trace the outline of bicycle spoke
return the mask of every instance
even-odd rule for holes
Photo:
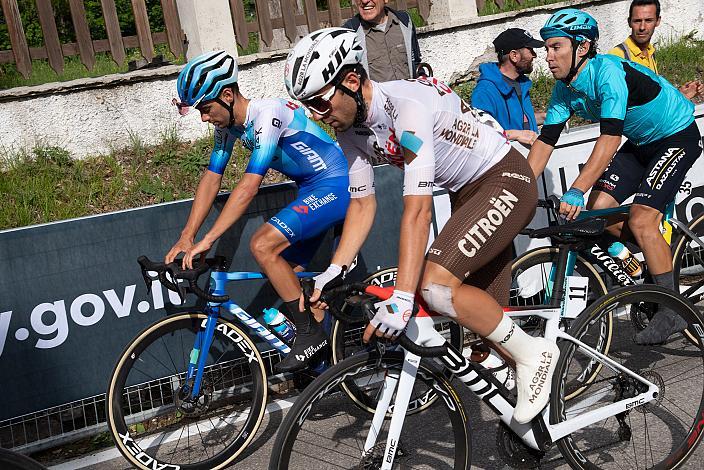
[[[134,382],[140,384],[120,394],[121,405],[116,408],[131,412],[138,409],[137,422],[127,427],[125,415],[120,415],[111,423],[116,432],[128,432],[138,449],[156,460],[154,465],[180,464],[182,468],[205,469],[200,462],[223,461],[241,452],[253,437],[263,417],[265,389],[263,365],[251,342],[242,343],[244,336],[227,336],[217,328],[209,351],[200,351],[200,360],[206,360],[198,395],[193,396],[193,381],[185,382],[185,364],[179,373],[176,364],[188,363],[197,332],[193,328],[193,321],[200,322],[203,317],[195,318],[187,313],[176,320],[164,319],[164,330],[155,329],[154,334],[142,339],[133,350],[130,362],[125,363],[124,369],[119,375],[119,388]],[[256,361],[247,361],[242,346],[248,347],[256,357]],[[136,454],[128,449],[119,448],[126,457]],[[247,439],[239,439],[246,432]]]

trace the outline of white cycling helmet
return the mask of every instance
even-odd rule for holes
[[[356,34],[353,30],[339,27],[332,27],[319,30],[309,34],[300,40],[288,55],[285,66],[285,85],[290,96],[294,99],[301,101],[313,96],[334,79],[345,65],[361,64],[363,49],[358,40]]]

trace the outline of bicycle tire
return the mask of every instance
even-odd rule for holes
[[[545,283],[550,273],[550,266],[556,264],[559,256],[559,249],[555,247],[540,247],[525,253],[514,260],[512,267],[512,290],[510,302],[511,306],[526,305],[545,305]],[[577,256],[574,269],[577,274],[588,277],[590,290],[594,294],[588,298],[588,305],[607,294],[607,287],[596,269],[583,257]],[[528,298],[540,303],[530,303],[526,301],[519,301],[520,296],[517,291],[517,287],[513,287],[517,284],[516,277],[532,268],[534,273],[537,269],[543,284],[538,293]],[[605,319],[605,328],[601,330],[602,338],[600,338],[601,352],[608,351],[611,341],[613,325],[612,319],[609,317]],[[534,332],[542,337],[544,330],[544,319],[529,317],[518,323],[538,325]],[[586,384],[591,382],[598,373],[600,369],[595,369],[592,374],[584,379]],[[573,399],[578,394],[570,394],[566,399]],[[569,323],[563,320],[568,328]]]
[[[46,470],[48,468],[33,459],[29,457],[9,449],[0,448],[0,469],[7,470]]]
[[[660,392],[656,399],[648,403],[634,402],[622,413],[580,428],[557,442],[558,447],[569,464],[576,469],[615,468],[678,468],[689,458],[702,437],[701,428],[704,409],[704,358],[702,351],[704,324],[701,315],[687,299],[669,290],[654,285],[625,286],[615,290],[586,309],[572,325],[569,334],[586,344],[590,344],[591,330],[603,315],[611,315],[616,323],[612,343],[607,356],[659,386]],[[552,384],[550,419],[552,424],[560,423],[572,414],[583,413],[632,397],[646,390],[640,382],[607,366],[601,368],[602,372],[592,383],[586,385],[571,379],[584,373],[583,368],[593,367],[594,359],[567,340],[559,340],[561,353]],[[684,318],[693,329],[700,332],[696,346],[682,335],[675,335],[662,346],[639,346],[631,340],[638,328],[627,318],[629,307],[643,301],[670,308]],[[570,388],[582,388],[579,399],[569,401],[562,398]]]
[[[327,370],[303,391],[285,417],[279,429],[273,447],[269,466],[269,470],[282,470],[292,468],[329,468],[333,465],[340,468],[377,468],[370,456],[363,456],[360,450],[366,436],[364,420],[372,420],[371,414],[362,413],[347,400],[341,400],[338,385],[350,378],[365,381],[362,377],[367,372],[371,373],[370,381],[376,380],[375,384],[383,387],[383,380],[379,380],[380,373],[397,373],[403,362],[403,354],[399,351],[388,352],[382,356],[375,351],[355,354]],[[429,429],[428,424],[424,426],[422,436],[418,436],[418,429],[405,425],[412,441],[411,453],[439,452],[433,455],[431,468],[440,468],[438,453],[452,454],[453,463],[451,467],[456,470],[470,469],[471,453],[471,432],[464,408],[455,391],[443,373],[431,361],[421,361],[416,382],[423,381],[427,387],[436,389],[443,397],[436,406],[421,415],[406,415],[406,420],[424,419],[426,423],[450,425],[451,431],[444,429],[439,432]],[[426,437],[441,449],[430,448],[416,441]],[[313,439],[307,440],[308,427],[320,426],[320,431],[312,434]],[[346,454],[328,458],[322,452],[338,450]],[[386,438],[381,437],[374,448],[383,450]],[[363,466],[354,460],[369,459],[372,466]],[[397,447],[403,448],[406,435],[402,434]],[[439,413],[443,418],[433,419],[426,413]],[[337,420],[342,422],[340,432],[333,429]],[[360,443],[350,434],[355,434],[358,427]],[[449,434],[455,439],[454,445],[447,442]],[[307,465],[300,460],[306,460],[316,463]],[[330,438],[331,444],[327,445],[322,441]],[[357,446],[350,444],[350,440],[356,442]],[[383,429],[377,431],[383,436]]]
[[[674,278],[679,280],[680,285],[689,285],[704,278],[704,267],[695,258],[694,253],[704,260],[704,248],[700,247],[694,242],[695,246],[690,246],[691,239],[685,232],[677,231],[678,235],[672,244],[673,264],[673,274]],[[700,238],[704,236],[704,214],[701,214],[687,225],[687,228]],[[690,295],[690,299],[697,303],[698,299],[692,299]],[[696,290],[702,292],[704,288]],[[697,295],[695,291],[692,295]]]
[[[207,316],[200,312],[188,312],[165,317],[149,326],[133,339],[120,356],[111,375],[107,396],[108,426],[119,451],[136,468],[171,468],[172,463],[185,470],[212,470],[226,467],[249,445],[263,420],[267,396],[267,381],[266,370],[260,354],[251,338],[238,326],[222,318],[218,319],[202,383],[202,392],[195,403],[188,400],[183,381],[194,343],[195,333],[204,327]],[[197,461],[183,462],[183,456],[177,455],[178,447],[182,440],[186,440],[187,457],[204,457]],[[180,425],[181,429],[175,449],[171,450],[174,438]],[[227,421],[229,411],[234,413],[231,423]],[[141,396],[148,396],[147,410]],[[198,433],[191,439],[192,429]],[[151,358],[155,359],[153,364],[148,363]],[[156,437],[158,445],[153,445]]]
[[[347,345],[358,346],[360,351],[367,349],[361,341],[361,337],[368,320],[364,319],[363,321],[351,325],[335,320],[331,330],[332,356],[332,363],[337,364],[350,355],[347,349]],[[340,385],[350,399],[362,409],[370,413],[374,412],[376,402],[365,394],[351,382],[346,382]],[[439,329],[447,331],[445,335],[450,343],[459,351],[463,350],[464,338],[464,330],[462,326],[448,318],[446,322],[436,325]],[[395,284],[397,267],[390,267],[378,271],[365,278],[362,282],[386,287]],[[424,410],[430,406],[437,400],[438,396],[434,394],[428,397],[423,397],[421,402],[408,408],[410,413],[416,413]]]

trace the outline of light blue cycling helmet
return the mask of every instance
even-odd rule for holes
[[[551,38],[560,37],[565,37],[570,39],[573,47],[572,56],[572,62],[569,73],[560,81],[569,84],[577,74],[579,69],[586,60],[595,56],[597,51],[596,43],[599,37],[598,25],[595,19],[588,13],[577,9],[567,8],[558,11],[552,15],[541,29],[540,32],[542,39],[546,41]],[[588,41],[588,51],[577,63],[577,44],[586,42],[584,41]]]
[[[552,15],[541,29],[540,34],[543,40],[545,40],[556,37],[567,37],[580,42],[587,40],[594,42],[599,38],[598,24],[594,18],[588,13],[581,10],[570,8],[558,10]]]
[[[180,73],[177,79],[177,88],[179,97],[183,105],[196,106],[200,103],[218,99],[223,87],[237,83],[238,70],[236,60],[230,55],[224,51],[215,51],[205,53],[190,60]]]

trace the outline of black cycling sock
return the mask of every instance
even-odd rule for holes
[[[659,274],[652,274],[653,283],[657,285],[671,290],[675,290],[674,287],[674,280],[673,273],[674,272],[670,271],[665,273]]]
[[[295,301],[284,302],[284,304],[289,313],[289,317],[293,322],[296,328],[297,334],[308,334],[313,326],[313,323],[318,323],[312,321],[313,317],[312,313],[308,307],[302,313],[299,309],[299,300],[293,300]]]
[[[665,307],[660,306],[657,312],[650,321],[647,327],[635,336],[635,342],[638,344],[648,345],[664,343],[670,335],[683,330],[687,327],[687,322],[670,309]],[[652,275],[653,281],[658,286],[672,290],[676,290],[672,271],[664,273]]]
[[[298,300],[294,301],[284,302],[296,327],[296,335],[288,355],[281,361],[274,365],[274,369],[277,373],[286,372],[292,372],[304,368],[310,364],[316,359],[326,357],[329,349],[329,341],[327,336],[321,325],[314,319],[312,313],[308,307],[302,312],[299,311],[298,304]]]

